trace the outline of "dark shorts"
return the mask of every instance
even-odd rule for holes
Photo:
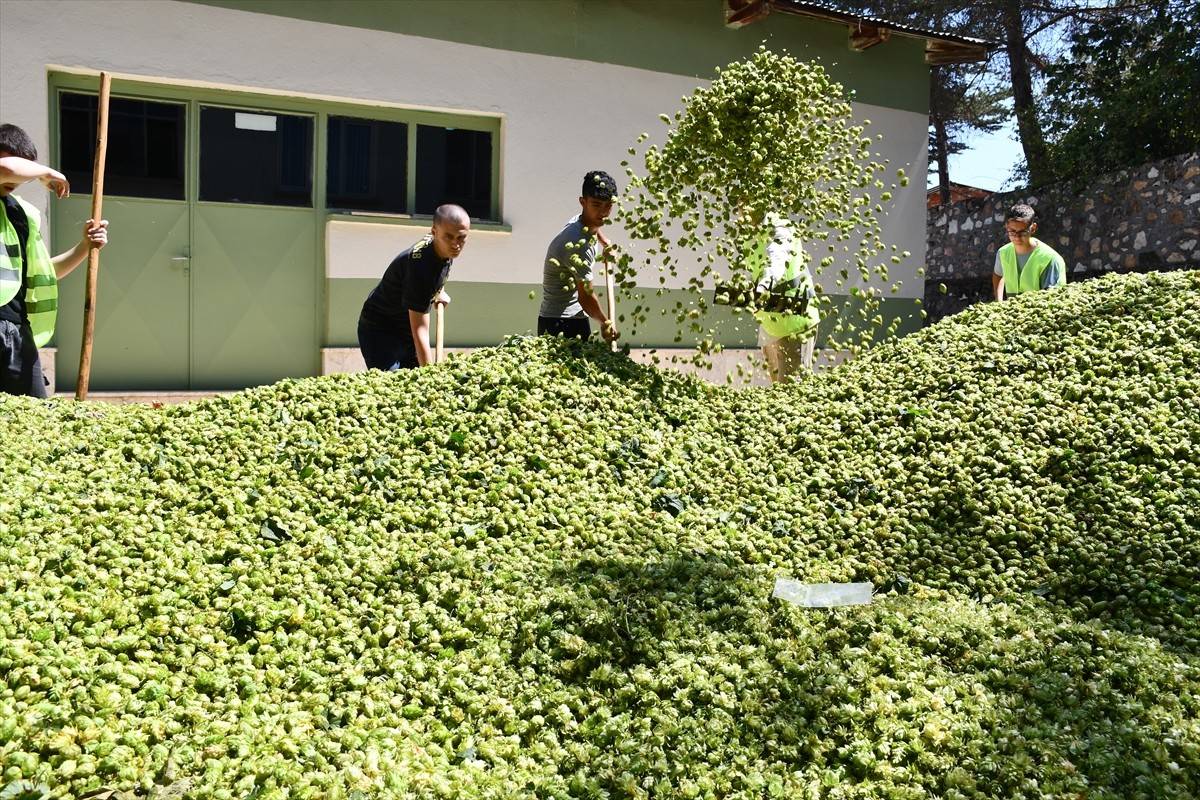
[[[367,324],[360,320],[358,327],[358,339],[366,367],[388,371],[400,369],[417,368],[419,363],[411,331],[406,329],[377,327]]]
[[[560,335],[567,338],[590,339],[591,331],[588,316],[566,318],[554,318],[538,317],[538,334],[554,336]]]
[[[0,319],[0,392],[39,398],[48,398],[48,382],[42,370],[39,353],[34,341],[29,324],[19,325],[8,320]]]

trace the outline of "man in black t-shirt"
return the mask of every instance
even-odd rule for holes
[[[434,214],[432,230],[416,244],[396,256],[365,301],[358,322],[359,343],[367,368],[390,370],[423,366],[433,361],[429,340],[429,315],[434,302],[444,306],[451,301],[444,288],[453,259],[459,255],[465,245],[470,227],[469,215],[460,206],[448,204],[438,207]]]

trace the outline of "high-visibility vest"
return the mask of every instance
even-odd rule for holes
[[[58,288],[54,266],[40,233],[40,216],[35,208],[18,197],[14,197],[26,215],[28,222],[25,279],[22,287],[22,247],[16,230],[9,220],[7,213],[0,212],[0,242],[4,243],[0,251],[0,305],[8,304],[23,288],[26,313],[36,344],[40,347],[48,343],[54,332],[58,302]]]
[[[770,213],[764,220],[761,227],[762,236],[757,237],[748,256],[752,277],[756,283],[761,282],[769,262],[767,248],[777,240],[788,247],[788,252],[784,275],[769,289],[776,292],[782,289],[790,295],[809,298],[804,314],[775,313],[760,311],[754,313],[765,334],[778,338],[795,335],[813,328],[819,323],[820,314],[811,277],[804,263],[803,254],[794,237],[790,226],[783,217]]]
[[[1060,286],[1066,284],[1066,276],[1065,261],[1050,247],[1033,238],[1031,242],[1034,247],[1023,269],[1018,270],[1017,255],[1013,243],[1004,244],[999,251],[1006,295],[1013,295],[1023,292],[1040,291],[1043,272],[1052,263],[1057,262],[1059,267],[1059,278],[1055,285]]]

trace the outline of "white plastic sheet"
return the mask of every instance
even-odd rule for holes
[[[872,596],[872,584],[868,582],[862,583],[840,583],[808,584],[786,578],[777,578],[772,596],[803,607],[835,607],[853,605],[870,604]]]

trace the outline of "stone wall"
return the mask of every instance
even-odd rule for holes
[[[997,193],[981,199],[971,199],[929,209],[927,220],[927,246],[925,304],[928,324],[993,296],[991,276],[996,250],[1007,241],[1003,231],[1005,213],[1014,203],[1025,202],[1037,209],[1038,237],[1052,246],[1066,259],[1069,283],[1113,272],[1141,272],[1200,268],[1200,153],[1195,152],[1105,176],[1083,192],[1058,185],[1032,195],[1026,192]]]

